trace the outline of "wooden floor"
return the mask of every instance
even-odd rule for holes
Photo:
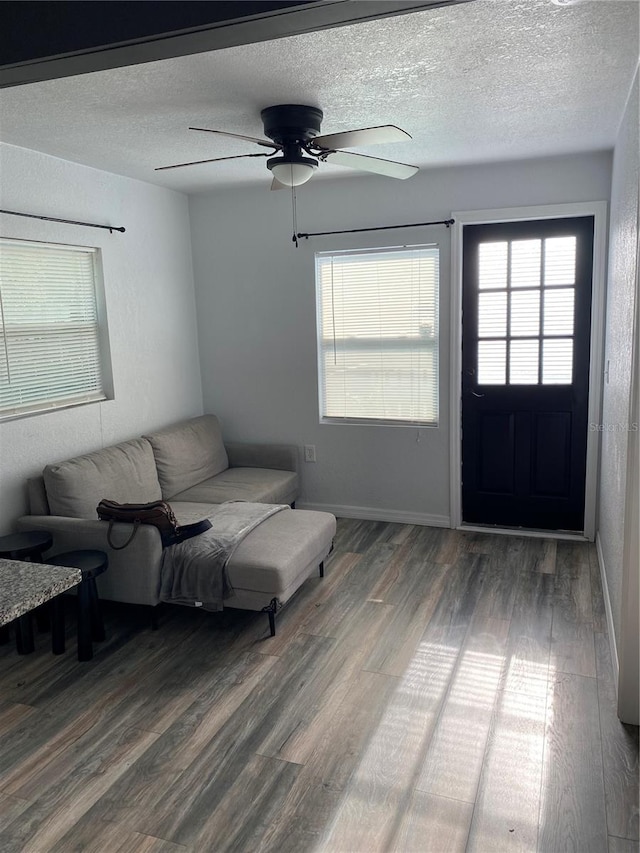
[[[62,658],[50,655],[47,635],[38,635],[36,653],[19,658],[12,645],[0,647],[0,851],[184,852],[316,853],[558,851],[625,853],[638,850],[638,731],[617,721],[604,607],[595,553],[590,545],[342,519],[324,579],[311,578],[278,616],[278,636],[269,639],[266,615],[235,611],[218,614],[167,606],[155,633],[137,608],[105,606],[108,636],[90,663],[78,663],[72,646]]]

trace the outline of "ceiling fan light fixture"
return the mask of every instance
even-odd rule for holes
[[[267,161],[267,165],[276,180],[280,183],[286,186],[299,186],[310,180],[318,166],[318,161],[314,159],[306,157],[276,157]]]

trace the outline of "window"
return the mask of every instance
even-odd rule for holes
[[[571,235],[545,238],[480,243],[478,261],[478,384],[485,385],[571,385],[573,376],[574,312],[576,277],[576,236]]]
[[[3,239],[0,243],[0,417],[12,416],[105,399],[96,293],[96,284],[99,277],[99,249]]]
[[[322,420],[328,422],[376,422],[438,425],[438,310],[439,254],[437,246],[418,246],[407,248],[320,253],[316,255],[316,279],[320,412]]]

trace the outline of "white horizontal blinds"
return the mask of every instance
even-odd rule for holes
[[[316,256],[316,268],[321,416],[328,419],[369,420],[436,424],[438,419],[438,301],[439,259],[437,246],[423,246],[414,248],[320,254]]]
[[[0,294],[2,313],[0,352],[0,414],[11,414],[44,409],[103,398],[98,322],[95,292],[95,249],[3,240],[0,244]]]
[[[508,295],[507,291],[508,277],[508,243],[504,241],[483,243],[479,244],[478,275],[478,349],[477,378],[478,384],[504,385],[507,381],[507,337]]]
[[[499,385],[572,384],[576,253],[576,236],[569,236],[538,239],[487,242],[479,245],[478,268],[478,384]]]
[[[543,384],[571,384],[573,380],[573,347],[576,259],[577,243],[575,235],[560,237],[545,239],[543,314],[542,367],[541,372]]]

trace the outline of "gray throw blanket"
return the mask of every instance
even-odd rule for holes
[[[197,536],[164,549],[161,571],[160,600],[168,602],[203,607],[208,610],[221,610],[225,599],[229,597],[233,591],[226,569],[227,564],[237,545],[258,525],[273,514],[291,508],[286,505],[274,505],[237,501],[230,501],[220,505],[209,517],[213,527]]]

